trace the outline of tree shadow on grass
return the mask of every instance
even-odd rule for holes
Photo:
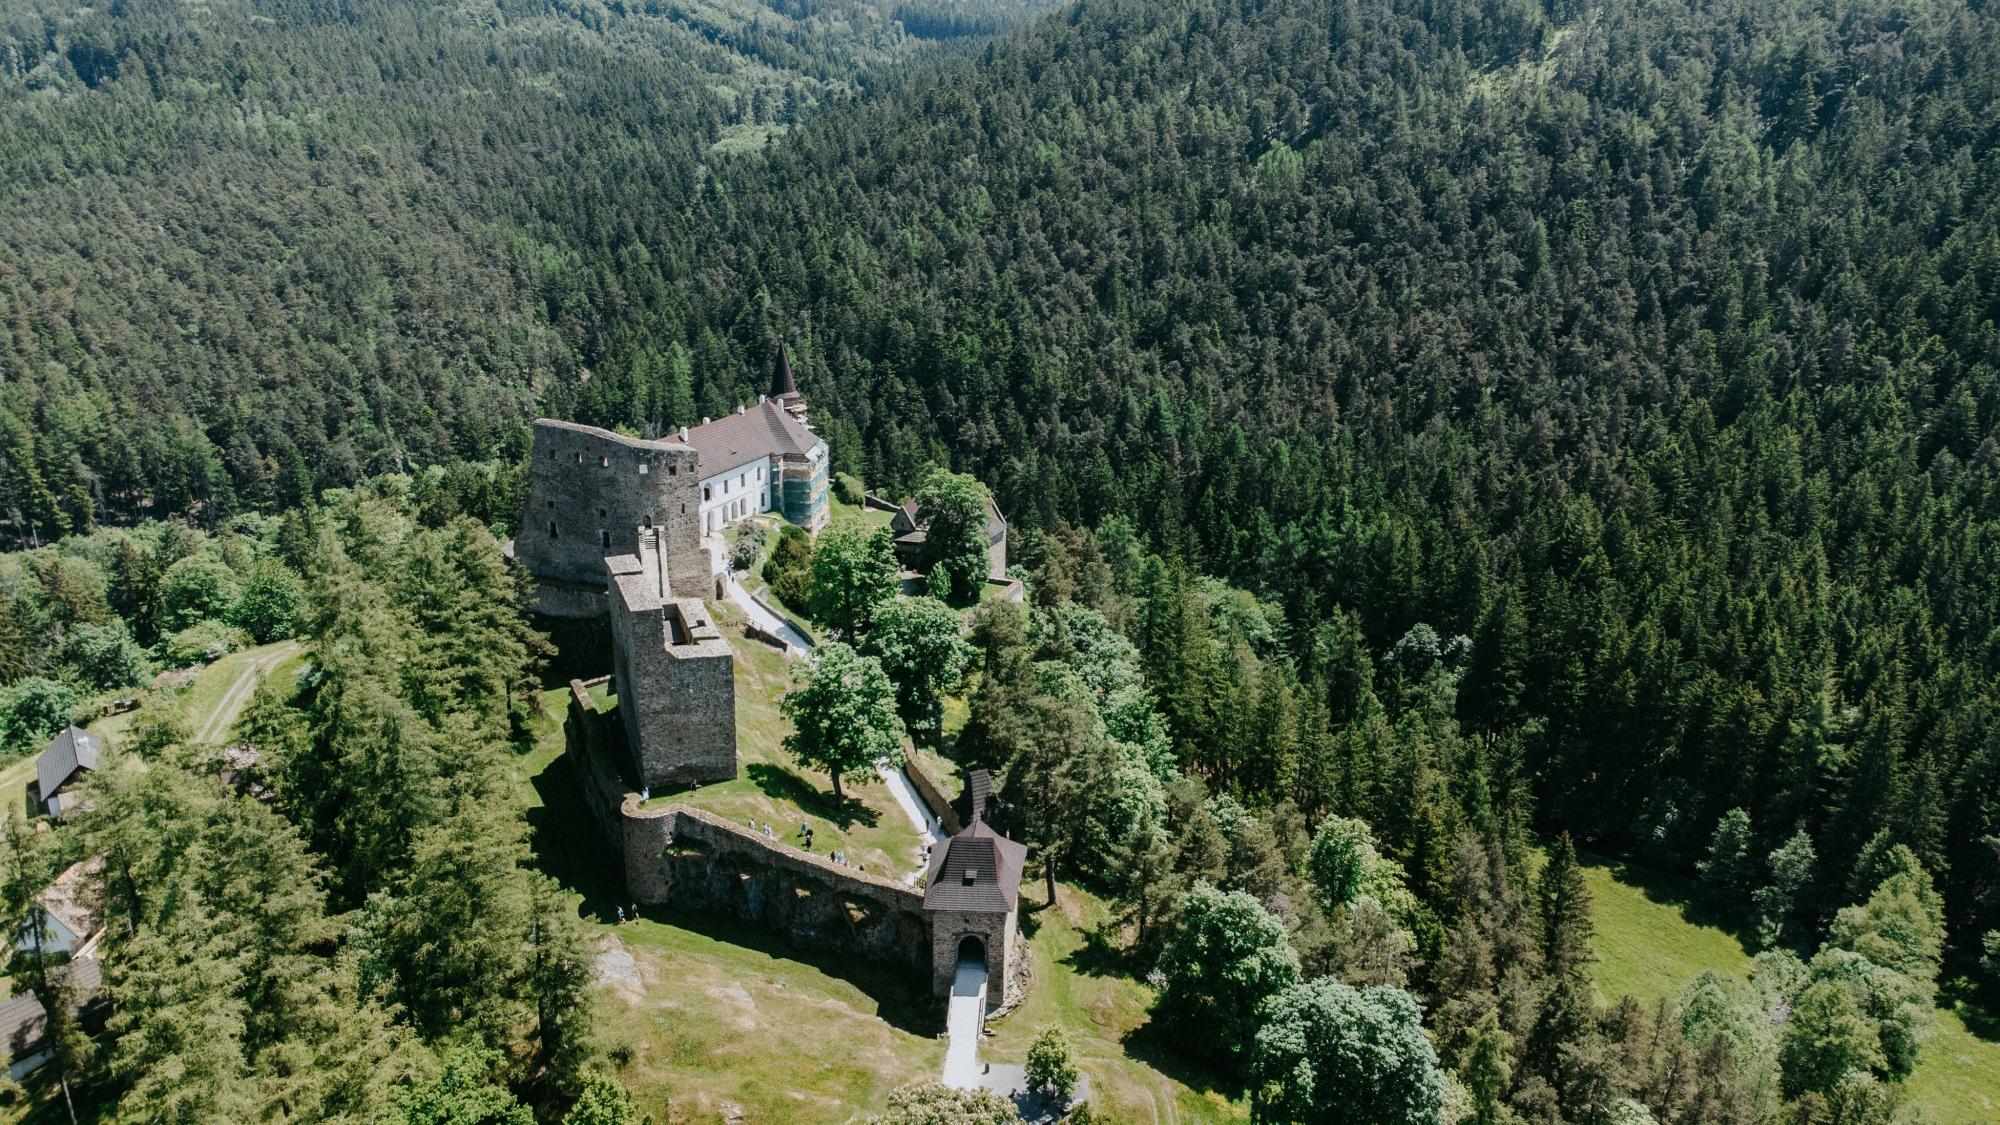
[[[929,973],[882,964],[867,959],[814,946],[793,943],[764,926],[743,921],[724,914],[649,905],[640,908],[641,918],[690,932],[721,943],[808,966],[826,975],[850,983],[877,1004],[877,1016],[893,1027],[908,1034],[931,1037],[944,1029],[945,1004],[929,993]]]
[[[1965,973],[1952,972],[1939,982],[1939,1006],[1950,1008],[1959,1016],[1971,1034],[1980,1039],[1991,1042],[2000,1042],[2000,1007],[1986,1002],[1988,994],[1982,992],[1975,978]]]
[[[1133,976],[1133,959],[1130,953],[1116,944],[1114,931],[1107,926],[1098,926],[1081,932],[1082,943],[1062,960],[1078,974],[1093,977],[1110,977]]]
[[[1732,910],[1697,880],[1637,864],[1628,860],[1580,850],[1579,859],[1587,865],[1606,867],[1618,882],[1637,888],[1650,902],[1675,908],[1684,920],[1694,925],[1720,930],[1734,938],[1748,951],[1756,948],[1755,939],[1746,927],[1741,912]]]
[[[871,828],[879,824],[879,813],[852,797],[837,803],[830,791],[821,789],[811,781],[793,770],[770,763],[753,763],[745,767],[745,773],[767,797],[791,804],[807,814],[835,823],[843,829],[849,829],[858,824]]]
[[[1215,1092],[1233,1100],[1243,1096],[1244,1088],[1241,1082],[1203,1059],[1197,1058],[1185,1050],[1186,1037],[1160,1024],[1156,1018],[1126,1033],[1120,1041],[1128,1056],[1199,1093]]]
[[[596,821],[583,799],[580,785],[566,756],[557,756],[531,782],[543,805],[526,810],[530,848],[539,869],[563,886],[583,896],[582,915],[603,922],[613,921],[619,905],[628,905],[619,857],[599,833]]]

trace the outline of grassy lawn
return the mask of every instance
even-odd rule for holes
[[[982,1059],[1021,1064],[1032,1039],[1051,1023],[1062,1026],[1069,1035],[1080,1068],[1091,1080],[1093,1108],[1106,1119],[1121,1122],[1223,1122],[1248,1120],[1248,1104],[1201,1065],[1181,1055],[1168,1036],[1149,1025],[1152,990],[1131,976],[1118,953],[1105,948],[1095,936],[1107,920],[1107,906],[1089,894],[1067,885],[1060,889],[1057,909],[1030,913],[1030,903],[1041,903],[1038,885],[1023,888],[1023,926],[1033,930],[1030,940],[1034,982],[1023,1005],[991,1026],[992,1035],[980,1046]]]
[[[740,824],[750,819],[771,824],[780,839],[797,845],[801,819],[813,825],[815,852],[845,851],[848,861],[876,872],[908,873],[919,866],[922,845],[916,831],[879,778],[846,787],[846,805],[836,807],[827,776],[802,770],[781,745],[791,725],[779,712],[779,700],[789,685],[787,658],[772,648],[745,639],[737,626],[724,624],[736,651],[736,690],[739,776],[731,781],[653,796],[653,804],[677,801],[707,810]]]
[[[660,911],[619,925],[614,907],[626,899],[561,755],[566,688],[544,692],[534,748],[511,759],[509,782],[531,829],[531,842],[545,869],[580,896],[580,914],[597,937],[600,1034],[627,1086],[659,1124],[720,1121],[738,1111],[744,1121],[844,1122],[882,1109],[891,1088],[940,1070],[945,1045],[937,1034],[941,1013],[906,981],[866,965],[822,963],[757,928],[728,920]]]
[[[1644,1003],[1677,995],[1686,982],[1706,968],[1746,976],[1750,965],[1750,952],[1717,922],[1690,881],[1587,856],[1585,874],[1594,899],[1595,945],[1601,959],[1592,972],[1601,995],[1609,1000],[1629,993]],[[1916,1070],[1904,1085],[1912,1101],[1934,1125],[1980,1125],[2000,1119],[2000,1041],[1976,1036],[1956,1009],[1940,1009],[1932,1037],[1923,1046]]]
[[[1593,898],[1598,962],[1591,971],[1602,1001],[1610,1002],[1629,994],[1644,1003],[1677,996],[1684,985],[1703,970],[1712,969],[1747,977],[1751,964],[1751,951],[1726,931],[1703,918],[1689,883],[1601,859],[1585,856],[1585,878]]]
[[[654,917],[607,929],[599,959],[605,1038],[620,1066],[620,1077],[660,1122],[723,1121],[734,1107],[742,1121],[844,1122],[881,1109],[895,1086],[939,1073],[945,1045],[935,1032],[941,1016],[927,996],[910,991],[908,982],[865,967],[815,965],[754,926],[678,916],[671,921]]]
[[[871,508],[862,505],[845,503],[829,493],[829,506],[830,520],[858,520],[870,527],[888,527],[894,518],[894,513]]]
[[[228,739],[235,718],[254,693],[259,683],[268,675],[290,675],[303,665],[303,648],[296,641],[249,648],[223,656],[203,669],[182,694],[180,703],[196,742],[219,743]]]
[[[1975,1036],[1957,1009],[1940,1009],[1933,1037],[1923,1045],[1916,1070],[1905,1084],[1912,1101],[1924,1110],[1933,1125],[1980,1125],[2000,1120],[2000,1041]]]

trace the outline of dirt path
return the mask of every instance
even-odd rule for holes
[[[289,643],[277,647],[240,668],[235,680],[197,730],[195,740],[199,744],[216,744],[227,736],[236,718],[263,679],[276,665],[299,651],[300,645]]]

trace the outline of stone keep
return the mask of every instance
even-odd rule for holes
[[[711,593],[711,566],[700,541],[698,454],[693,448],[676,442],[633,439],[593,427],[549,419],[534,421],[528,500],[515,540],[515,557],[541,582],[602,591],[606,583],[605,556],[636,554],[641,534],[655,532],[666,578],[674,597],[699,598]],[[555,604],[544,596],[545,609]]]
[[[732,651],[704,604],[696,597],[677,596],[666,554],[667,529],[656,527],[635,531],[636,553],[604,557],[598,564],[607,578],[613,642],[613,683],[628,748],[640,783],[650,790],[664,790],[694,783],[729,780],[736,776],[736,727]]]

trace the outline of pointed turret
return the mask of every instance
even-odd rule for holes
[[[790,364],[786,347],[781,343],[778,350],[776,372],[772,397],[784,404],[801,397]]]

